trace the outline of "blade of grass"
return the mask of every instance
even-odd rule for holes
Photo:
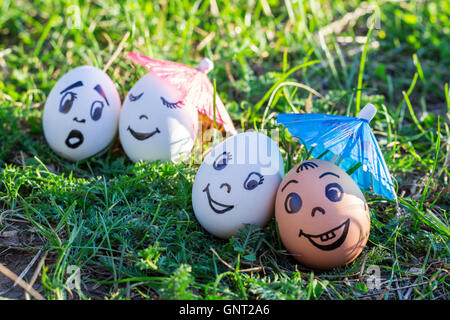
[[[45,26],[41,35],[37,42],[35,49],[33,54],[34,54],[35,57],[39,56],[40,52],[45,41],[50,31],[53,27],[54,24],[57,20],[58,16],[55,14],[51,16],[51,17],[48,21],[46,26]]]
[[[306,90],[310,92],[319,97],[323,96],[315,90],[308,86],[301,83],[293,82],[287,81],[289,82],[283,82],[279,84],[275,88],[272,92],[268,103],[265,109],[262,120],[261,121],[261,130],[263,130],[264,129],[265,121],[268,111],[277,92],[281,87],[288,86],[293,86],[301,88]]]
[[[422,133],[427,134],[427,133],[421,125],[418,120],[416,116],[413,108],[408,96],[408,94],[403,91],[402,92],[403,95],[412,119],[417,128],[422,132]]]
[[[440,118],[438,115],[437,127],[438,127],[437,131],[437,135],[435,147],[435,154],[432,168],[430,174],[429,178],[427,180],[426,184],[422,193],[420,204],[420,209],[423,210],[423,208],[424,202],[428,192],[429,187],[437,167],[439,153],[440,151]]]
[[[400,123],[403,121],[403,117],[400,115],[402,108],[401,108],[404,102],[405,102],[405,98],[403,96],[403,98],[399,104],[396,109],[395,116],[398,120],[397,122]],[[407,96],[410,96],[416,84],[418,77],[418,73],[416,72],[413,77],[413,79],[406,93]]]
[[[254,112],[258,112],[259,110],[262,106],[269,98],[274,90],[291,75],[295,72],[303,68],[307,68],[309,66],[316,64],[320,62],[319,60],[314,60],[307,62],[293,68],[286,73],[268,90],[260,101],[256,104],[254,108]]]
[[[413,213],[414,213],[416,217],[426,225],[430,227],[436,231],[440,234],[450,239],[450,231],[447,225],[438,218],[432,211],[428,209],[424,212],[412,204],[405,200],[399,197],[399,203],[404,206],[408,209]]]
[[[416,53],[414,53],[413,56],[413,61],[415,66],[417,70],[417,72],[420,78],[423,83],[426,83],[426,80],[424,76],[422,68],[420,62]]]

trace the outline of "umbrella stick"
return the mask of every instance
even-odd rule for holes
[[[370,122],[376,114],[377,110],[375,106],[369,103],[370,104],[365,105],[359,112],[357,116],[357,118],[364,119]],[[332,160],[334,163],[337,159],[336,165],[339,166],[344,158],[345,153],[346,154],[347,150],[351,150],[355,145],[357,142],[356,140],[349,146],[348,146],[344,149],[340,155],[336,155]],[[348,170],[348,172],[352,173],[358,169],[358,168],[363,164],[359,163],[358,164]],[[373,186],[373,181],[372,184]]]
[[[329,162],[334,163],[338,160],[339,156],[337,153],[335,156],[334,154],[334,156],[331,160],[331,161]]]

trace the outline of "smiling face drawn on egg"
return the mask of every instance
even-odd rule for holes
[[[291,169],[281,183],[277,193],[276,204],[276,219],[283,243],[290,253],[300,262],[313,268],[322,269],[329,269],[347,264],[354,260],[360,253],[367,242],[370,230],[370,215],[364,196],[352,178],[343,170],[331,163],[323,160],[314,159],[306,161]]]
[[[110,145],[116,134],[121,103],[117,90],[108,75],[99,69],[91,66],[82,66],[71,70],[59,79],[49,94],[43,111],[43,128],[46,139],[52,149],[61,156],[73,161],[81,160],[97,154]]]
[[[180,92],[168,82],[150,72],[138,81],[131,89],[124,101],[119,123],[119,132],[122,145],[128,157],[135,162],[142,160],[147,161],[160,160],[165,161],[172,160],[176,161],[190,152],[195,140],[198,127],[198,117],[196,109],[185,105],[180,98]]]
[[[223,214],[233,209],[236,206],[229,204],[225,204],[217,201],[212,198],[209,188],[210,184],[209,182],[202,191],[206,193],[207,200],[210,207],[215,213],[219,214]],[[263,184],[264,180],[264,176],[258,172],[250,172],[245,180],[243,184],[243,188],[247,190],[253,190],[259,185]],[[232,159],[231,152],[225,151],[214,160],[213,164],[213,168],[218,171],[223,170],[230,163]],[[225,182],[219,185],[219,189],[226,188],[226,192],[229,194],[231,191],[231,185]]]
[[[253,224],[261,227],[265,225],[273,213],[276,191],[284,173],[284,166],[280,151],[275,142],[263,134],[254,132],[247,132],[230,137],[216,147],[208,154],[198,170],[194,181],[192,193],[192,201],[195,215],[200,224],[209,232],[220,238],[228,238],[237,234],[238,230],[246,224]]]

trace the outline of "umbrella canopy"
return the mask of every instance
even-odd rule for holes
[[[133,61],[138,64],[153,72],[158,76],[167,80],[181,92],[183,97],[183,101],[185,105],[195,107],[201,113],[206,115],[209,119],[213,120],[222,125],[226,131],[232,134],[236,134],[237,132],[229,115],[217,92],[215,99],[215,117],[214,114],[214,88],[206,73],[213,69],[213,63],[208,59],[202,60],[198,68],[196,68],[179,63],[169,61],[153,59],[140,54],[136,52],[126,52],[125,55]]]
[[[357,118],[337,115],[317,114],[278,114],[277,123],[284,125],[293,136],[300,138],[311,151],[312,156],[333,162],[339,157],[339,167],[347,171],[361,164],[351,175],[361,189],[367,189],[388,199],[396,199],[396,195],[389,171],[376,139],[368,123],[376,113],[376,108],[369,103],[361,111]]]

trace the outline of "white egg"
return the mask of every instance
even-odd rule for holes
[[[192,189],[192,202],[195,215],[200,224],[209,232],[220,238],[228,238],[237,234],[238,230],[246,224],[251,224],[263,227],[273,215],[277,189],[284,175],[284,164],[279,148],[274,141],[262,133],[246,132],[230,137],[218,145],[208,154],[197,172]]]
[[[49,93],[43,112],[43,128],[45,137],[50,147],[59,155],[72,161],[78,161],[95,155],[105,150],[113,141],[116,135],[121,105],[120,97],[114,84],[108,75],[98,68],[91,66],[81,66],[73,69],[60,78]]]
[[[134,162],[159,160],[166,161],[177,161],[188,155],[191,151],[195,141],[198,127],[198,113],[196,109],[185,105],[178,90],[166,80],[150,72],[143,77],[132,87],[124,101],[119,123],[119,133],[122,146],[128,157]]]

